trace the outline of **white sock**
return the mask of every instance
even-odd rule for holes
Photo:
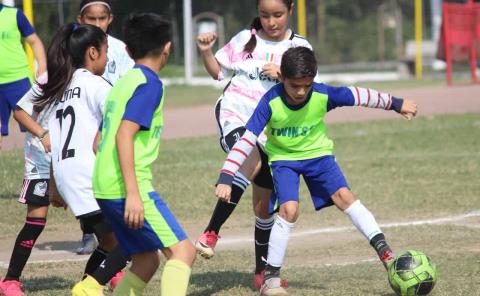
[[[277,215],[273,226],[271,232],[269,241],[268,256],[267,263],[271,266],[278,267],[282,266],[286,251],[291,231],[294,227],[294,223],[288,222],[279,216]]]
[[[373,237],[381,232],[380,228],[375,219],[373,215],[359,200],[354,201],[351,205],[343,212],[348,215],[352,222],[355,227],[367,238],[369,242]]]

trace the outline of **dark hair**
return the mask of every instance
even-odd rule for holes
[[[250,38],[248,42],[245,44],[244,49],[243,51],[247,53],[252,53],[256,46],[256,33],[252,30],[258,31],[263,28],[262,27],[260,17],[256,16],[253,20],[250,26],[250,29],[252,33]],[[282,0],[282,1],[288,9],[289,10],[291,9],[293,4],[293,0]],[[256,6],[258,9],[259,1],[261,0],[256,0]]]
[[[80,25],[73,23],[63,26],[57,31],[50,44],[47,53],[47,62],[48,82],[42,86],[42,93],[35,101],[36,111],[40,111],[46,106],[62,97],[76,69],[85,65],[85,53],[88,48],[94,46],[99,52],[101,47],[107,40],[107,35],[99,28],[92,25]]]
[[[161,53],[165,45],[172,40],[171,26],[169,22],[165,20],[159,15],[152,13],[135,13],[129,15],[124,22],[123,30],[125,38],[125,42],[134,60],[151,55],[155,56]]]
[[[87,6],[92,3],[95,2],[95,4],[104,4],[104,5],[107,9],[110,15],[112,13],[111,10],[111,2],[108,0],[84,0],[82,1],[81,1],[79,9],[80,15],[82,15]],[[99,2],[101,3],[98,3]]]
[[[309,48],[300,46],[300,47],[289,48],[282,56],[282,59],[280,68],[283,78],[294,78],[315,77],[317,73],[317,62],[313,51]]]

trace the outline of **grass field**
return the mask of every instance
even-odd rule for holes
[[[419,249],[426,252],[438,266],[439,282],[431,296],[480,295],[480,136],[480,113],[466,115],[426,117],[407,122],[402,120],[330,125],[329,133],[335,144],[335,155],[353,190],[376,217],[380,224],[400,223],[449,217],[475,212],[471,217],[443,223],[421,223],[409,226],[386,226],[383,230],[395,250]],[[301,215],[294,231],[299,235],[291,239],[282,275],[289,280],[289,292],[293,295],[375,295],[394,296],[387,282],[385,272],[366,241],[355,231],[350,229],[351,224],[346,216],[334,208],[329,208],[318,213],[313,210],[304,186],[302,186]],[[196,238],[206,224],[214,205],[213,186],[225,155],[220,151],[216,137],[163,141],[161,154],[154,167],[155,185],[192,238]],[[251,211],[250,195],[246,194],[235,213],[222,229],[224,245],[220,239],[218,254],[210,262],[199,257],[194,266],[189,295],[258,295],[250,288],[254,263],[252,242],[226,243],[235,239],[244,240],[253,236],[253,217]],[[25,209],[15,201],[21,184],[23,161],[20,150],[0,153],[0,206],[5,212],[0,218],[1,241],[12,241],[24,219]],[[69,295],[69,288],[79,279],[85,262],[28,264],[24,274],[25,288],[29,296]],[[42,236],[53,236],[59,232],[77,231],[78,225],[69,212],[56,209],[51,211],[47,228]],[[146,295],[159,295],[159,272],[149,286]],[[325,229],[339,226],[341,231],[327,232],[305,235],[306,230]]]

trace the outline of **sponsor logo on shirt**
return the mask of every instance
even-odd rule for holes
[[[116,64],[114,60],[112,60],[112,61],[108,63],[108,72],[111,73],[115,73],[116,71]]]
[[[277,83],[280,82],[276,79],[270,78],[268,75],[264,74],[262,70],[258,67],[256,67],[254,71],[248,74],[248,77],[252,80],[268,81]]]
[[[291,127],[273,128],[272,126],[271,130],[271,134],[272,136],[281,137],[286,137],[295,138],[300,136],[303,137],[307,136],[308,134],[314,130],[316,126],[312,124],[312,126]]]

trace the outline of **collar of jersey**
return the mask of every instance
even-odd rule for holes
[[[296,105],[290,105],[287,100],[286,98],[286,94],[283,83],[282,84],[282,90],[279,95],[282,101],[289,109],[294,110],[298,110],[304,107],[309,102],[313,92],[313,86],[307,96],[307,99],[302,104]]]

